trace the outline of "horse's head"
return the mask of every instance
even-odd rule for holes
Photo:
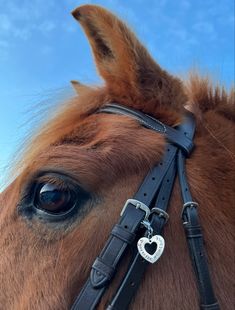
[[[73,11],[73,15],[83,28],[91,45],[98,71],[105,82],[104,86],[97,88],[87,87],[74,82],[78,95],[64,104],[42,128],[25,150],[24,157],[17,166],[18,175],[14,182],[1,194],[0,201],[1,205],[0,220],[1,239],[0,244],[1,251],[0,264],[0,303],[6,309],[68,309],[87,278],[91,266],[107,238],[112,227],[118,219],[123,205],[127,199],[132,197],[148,170],[159,161],[163,153],[165,141],[162,135],[147,129],[131,118],[102,113],[96,113],[99,108],[108,103],[115,102],[144,112],[171,126],[179,125],[182,115],[182,109],[189,99],[180,80],[163,70],[151,57],[147,51],[125,24],[105,9],[90,5],[85,5]],[[149,299],[147,291],[151,290],[153,275],[143,288],[142,295]],[[174,194],[175,203],[179,203],[179,193]],[[207,189],[205,182],[198,187]],[[173,244],[171,259],[176,249]],[[144,309],[140,303],[135,309]],[[186,269],[190,268],[190,262],[186,262]],[[112,287],[105,298],[112,294]],[[165,277],[158,269],[160,278]],[[177,234],[177,228],[171,235]],[[180,250],[185,254],[186,248]],[[196,185],[197,179],[191,182]],[[117,286],[114,280],[113,287]]]

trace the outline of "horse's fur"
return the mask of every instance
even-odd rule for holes
[[[117,102],[143,111],[172,126],[178,124],[182,118],[182,110],[185,105],[194,112],[197,120],[196,149],[187,163],[187,172],[193,196],[200,204],[199,210],[204,233],[213,283],[222,309],[232,309],[233,293],[232,289],[234,265],[233,258],[233,225],[232,227],[234,196],[234,91],[227,95],[224,89],[218,87],[213,89],[209,82],[194,75],[187,83],[183,83],[159,67],[125,24],[104,9],[96,6],[86,5],[75,10],[73,14],[83,27],[91,44],[98,70],[105,81],[105,86],[96,89],[72,82],[79,95],[64,104],[42,128],[25,150],[24,156],[14,168],[17,178],[0,196],[0,246],[1,250],[0,265],[0,309],[68,309],[87,278],[93,261],[102,248],[111,228],[118,219],[120,211],[126,199],[132,197],[150,167],[160,160],[165,142],[162,136],[140,126],[137,122],[126,117],[114,115],[93,114],[98,108],[108,102]],[[149,268],[132,305],[132,309],[186,309],[198,309],[198,295],[188,251],[180,218],[181,206],[180,191],[176,184],[170,203],[170,220],[165,230],[166,250],[159,262]],[[35,173],[43,168],[56,169],[72,176],[86,189],[94,194],[86,216],[66,225],[61,224],[53,225],[35,220],[29,223],[17,213],[17,205],[24,186]],[[104,297],[99,309],[103,308],[112,295],[124,270],[125,258],[120,273],[118,273]]]

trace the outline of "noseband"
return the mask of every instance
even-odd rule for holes
[[[181,215],[183,225],[194,270],[200,297],[200,308],[206,310],[218,310],[219,308],[212,286],[203,240],[202,232],[198,216],[198,205],[192,198],[187,180],[185,165],[185,159],[189,157],[194,147],[193,140],[195,129],[195,119],[190,112],[186,111],[183,123],[177,127],[173,128],[139,111],[116,104],[108,104],[100,109],[97,113],[110,113],[128,116],[135,119],[145,127],[164,135],[168,141],[165,149],[165,153],[160,163],[149,172],[133,198],[127,200],[121,212],[119,222],[114,226],[106,243],[100,254],[93,263],[89,277],[72,306],[72,310],[91,310],[96,308],[113,277],[120,262],[128,247],[132,248],[132,258],[126,272],[116,293],[106,310],[123,310],[127,309],[140,284],[141,280],[148,265],[157,261],[163,252],[165,243],[162,236],[164,227],[169,217],[167,211],[169,201],[174,184],[176,173],[178,174],[183,203]],[[155,244],[156,249],[150,251],[150,246]]]

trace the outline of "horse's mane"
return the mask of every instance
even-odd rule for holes
[[[51,145],[55,145],[63,143],[71,144],[86,145],[86,147],[93,148],[102,143],[104,145],[109,141],[115,131],[115,122],[116,116],[111,117],[111,122],[104,129],[102,133],[97,134],[97,126],[95,117],[92,121],[92,114],[103,104],[111,100],[105,87],[96,88],[92,87],[85,87],[82,85],[79,90],[79,95],[59,105],[52,116],[48,118],[39,126],[37,131],[32,135],[19,154],[11,174],[15,177],[20,174],[27,167],[32,167],[37,160],[39,155]],[[227,92],[224,86],[214,85],[212,81],[207,77],[200,77],[197,73],[193,73],[184,84],[185,92],[188,98],[187,104],[193,112],[201,124],[205,113],[212,111],[231,121],[235,121],[234,102],[234,88]],[[133,134],[139,139],[132,140],[132,144],[138,143],[140,137],[137,132],[138,126],[130,120],[123,120],[123,130],[114,137],[121,140],[125,144],[124,136],[128,134],[128,130],[133,130]],[[152,159],[160,152],[153,147],[153,152],[148,151],[146,156],[144,149],[140,154],[134,165],[134,169],[140,169],[145,165],[152,165]],[[159,109],[157,117],[173,126],[175,121],[175,113],[165,115],[164,110]],[[119,149],[119,156],[116,161],[120,161],[123,152]],[[118,117],[117,130],[118,132],[120,127],[120,117]],[[147,143],[151,145],[152,135]],[[123,164],[127,158],[124,156]],[[115,157],[112,152],[113,162]],[[126,140],[127,146],[130,141]],[[123,150],[126,150],[124,145]]]
[[[211,79],[207,76],[201,77],[196,73],[192,73],[186,83],[186,89],[187,95],[189,99],[190,104],[193,108],[194,112],[197,117],[201,116],[201,114],[211,110],[222,115],[227,119],[235,121],[235,111],[234,107],[235,103],[235,89],[231,88],[228,92],[225,87],[217,83],[213,83]]]

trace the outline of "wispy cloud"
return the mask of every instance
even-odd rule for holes
[[[191,7],[191,4],[189,0],[181,0],[180,2],[179,0],[179,5],[182,9],[187,10]]]
[[[36,28],[42,32],[43,33],[49,33],[55,29],[56,27],[56,26],[55,22],[47,20],[45,21],[44,21],[39,25],[34,28]]]
[[[200,21],[198,22],[197,22],[193,25],[193,29],[201,33],[208,34],[213,34],[215,30],[213,24],[209,22],[205,21]]]
[[[29,38],[30,36],[31,31],[28,27],[16,25],[16,24],[12,18],[6,14],[0,14],[0,39],[3,39],[4,37],[5,43],[7,39],[8,41],[12,39],[12,37],[11,36],[25,40]]]
[[[10,46],[9,42],[5,40],[0,40],[0,50],[2,46],[2,48],[6,48]]]
[[[48,16],[43,14],[45,11],[44,5],[42,1],[34,0],[30,2],[23,1],[19,6],[16,2],[6,2],[6,4],[2,10],[1,9],[2,13],[0,15],[0,39],[3,38],[10,40],[12,37],[17,38],[23,40],[27,40],[31,37],[33,32],[38,31],[45,35],[53,31],[56,27],[55,22],[48,19]],[[47,10],[54,5],[54,1],[50,1],[46,6]]]
[[[7,32],[11,29],[12,25],[12,24],[9,17],[5,14],[0,14],[0,29],[1,33],[6,32]]]
[[[0,62],[4,62],[7,58],[8,56],[7,51],[1,48],[0,49]]]
[[[12,30],[12,34],[17,38],[24,41],[28,40],[31,36],[32,31],[31,30],[31,29],[25,27],[25,28],[18,29],[16,28]]]
[[[212,41],[216,39],[217,37],[217,35],[215,27],[213,24],[213,23],[206,21],[200,21],[193,24],[192,28],[197,34],[197,36],[206,36],[208,40],[208,41]]]
[[[42,47],[41,46],[41,51],[42,55],[48,55],[52,53],[53,49],[51,46],[46,45]]]

